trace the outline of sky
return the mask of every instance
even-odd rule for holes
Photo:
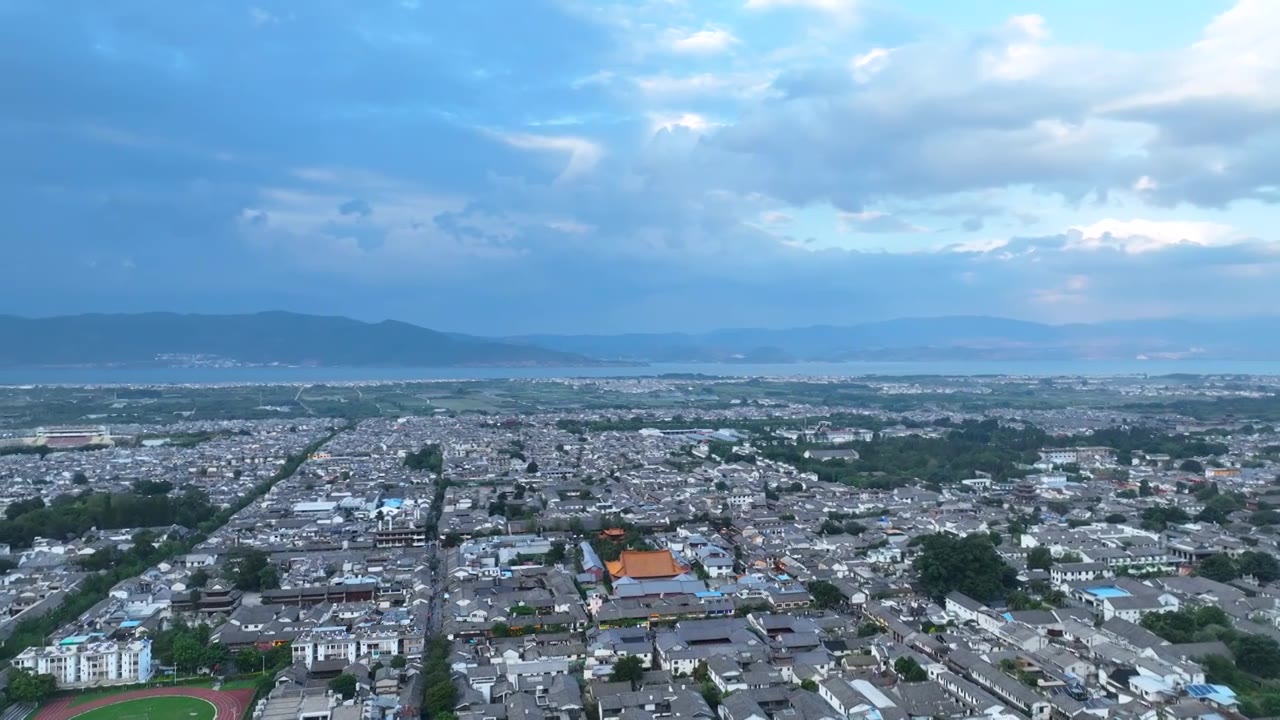
[[[1269,0],[879,2],[872,0],[483,0],[472,2],[417,0],[0,0],[0,312],[32,316],[87,312],[247,312],[276,309],[412,322],[444,330],[484,334],[645,332],[840,324],[907,316],[985,314],[1056,323],[1173,316],[1219,317],[1273,313],[1280,300],[1280,4]]]

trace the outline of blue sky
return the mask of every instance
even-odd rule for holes
[[[1280,300],[1280,175],[1280,4],[1265,0],[1148,2],[876,2],[872,0],[501,0],[459,3],[418,0],[118,0],[0,1],[0,165],[3,273],[0,312],[36,315],[92,311],[236,312],[275,309],[406,320],[441,329],[491,334],[648,331],[843,323],[903,316],[985,314],[1058,322],[1183,315],[1212,316],[1272,313]]]

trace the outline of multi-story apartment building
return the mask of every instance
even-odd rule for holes
[[[144,683],[152,678],[151,645],[148,639],[123,642],[101,640],[91,636],[73,636],[65,639],[53,646],[28,648],[14,659],[13,664],[37,674],[49,674],[56,677],[59,689],[77,689],[113,685]]]
[[[318,628],[304,633],[291,643],[294,662],[301,662],[309,668],[318,662],[337,659],[350,662],[366,657],[374,659],[403,655],[407,657],[416,657],[422,654],[425,634],[420,627],[406,626],[402,628],[377,628],[349,630],[340,627]]]

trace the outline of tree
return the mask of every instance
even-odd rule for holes
[[[253,648],[247,648],[240,651],[235,655],[234,659],[237,672],[244,673],[253,672],[261,669],[264,663],[264,657],[262,653]]]
[[[438,444],[430,444],[415,452],[410,452],[406,454],[404,462],[405,466],[413,470],[432,472],[438,474],[442,472],[443,464],[443,454],[441,448]]]
[[[1264,526],[1280,524],[1280,511],[1268,508],[1258,510],[1252,513],[1249,519],[1249,523],[1256,526]]]
[[[1179,467],[1181,471],[1198,474],[1202,474],[1204,471],[1204,467],[1199,461],[1192,459],[1187,459],[1182,462]]]
[[[505,622],[495,622],[490,630],[490,635],[495,638],[503,638],[510,637],[511,633],[510,627]]]
[[[639,656],[633,655],[627,655],[613,664],[610,676],[610,682],[630,682],[633,686],[642,680],[644,671],[643,662]]]
[[[429,686],[425,694],[424,703],[432,717],[439,717],[441,713],[451,712],[455,709],[458,699],[458,691],[451,679],[445,679]]]
[[[10,700],[20,702],[41,703],[53,695],[57,688],[57,680],[55,676],[50,674],[35,674],[23,668],[15,668],[11,671],[6,691]]]
[[[1202,561],[1197,570],[1198,574],[1209,579],[1221,582],[1228,582],[1240,576],[1235,563],[1229,555],[1223,554],[1215,554]]]
[[[723,480],[719,480],[715,482],[714,487],[718,492],[723,492],[728,491],[729,487],[728,483]]]
[[[402,655],[394,655],[388,665],[393,669],[404,669],[407,665],[407,658]]]
[[[189,672],[193,672],[200,667],[204,658],[204,649],[192,634],[184,633],[175,638],[171,652],[174,663],[181,669],[185,669]]]
[[[551,545],[550,551],[545,555],[545,562],[550,565],[558,564],[564,561],[566,557],[566,545],[562,542],[556,542]]]
[[[837,607],[843,602],[843,596],[837,587],[828,581],[820,580],[816,580],[808,583],[808,589],[813,598],[815,606],[825,609],[829,609]]]
[[[1222,525],[1228,523],[1230,515],[1240,509],[1239,503],[1230,495],[1226,494],[1220,494],[1211,498],[1197,516],[1199,520]]]
[[[818,684],[813,679],[804,679],[800,685],[800,689],[812,692],[818,692],[819,688]]]
[[[270,590],[279,588],[279,571],[273,564],[262,568],[258,573],[257,585],[259,590]]]
[[[1237,562],[1237,568],[1241,576],[1251,576],[1261,583],[1269,583],[1280,578],[1280,562],[1272,554],[1256,551],[1246,551],[1241,554]]]
[[[199,568],[193,572],[188,579],[188,586],[191,588],[201,588],[205,587],[210,579],[210,576],[208,572],[202,568]]]
[[[1140,483],[1139,490],[1139,497],[1150,497],[1155,494],[1147,478],[1143,478]]]
[[[1127,522],[1127,517],[1121,513],[1111,513],[1106,516],[1105,522],[1109,524],[1123,524]]]
[[[1030,551],[1027,556],[1027,565],[1028,569],[1037,570],[1048,570],[1052,566],[1053,560],[1052,554],[1048,547],[1042,546],[1037,546]]]
[[[1231,649],[1235,656],[1235,660],[1238,667],[1247,668],[1249,673],[1264,678],[1274,678],[1280,675],[1280,643],[1267,636],[1246,634],[1239,637],[1230,644]]]
[[[928,679],[927,673],[914,658],[908,655],[903,655],[896,660],[894,664],[894,670],[904,682],[920,682]]]
[[[81,471],[76,471],[72,477],[71,482],[76,485],[87,485],[89,481],[87,475]]]
[[[857,631],[857,637],[862,638],[869,637],[877,635],[881,633],[882,629],[880,625],[874,622],[866,621],[859,625]]]
[[[705,681],[700,685],[701,694],[704,700],[714,713],[723,700],[722,693],[716,685],[709,681]]]
[[[1145,529],[1155,531],[1163,531],[1171,524],[1180,524],[1188,522],[1191,518],[1185,511],[1178,507],[1166,505],[1148,507],[1143,511],[1141,526]]]
[[[353,675],[347,673],[343,673],[329,681],[328,686],[331,691],[345,700],[349,700],[355,697],[357,689],[357,678]]]
[[[256,549],[245,549],[238,552],[238,557],[233,560],[235,564],[232,576],[234,588],[244,591],[262,591],[264,581],[271,582],[273,576],[267,570],[272,569],[266,552]],[[278,571],[275,576],[275,586],[278,587]]]
[[[926,593],[939,601],[952,591],[959,591],[982,602],[1001,597],[1016,578],[1016,572],[1004,563],[986,534],[973,534],[960,539],[948,534],[934,534],[920,537],[921,552],[912,563]]]

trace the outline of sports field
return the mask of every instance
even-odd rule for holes
[[[215,691],[207,688],[185,687],[179,686],[127,691],[114,695],[100,696],[81,704],[72,704],[73,696],[62,696],[51,701],[35,713],[35,720],[137,720],[240,720],[255,695],[253,689],[239,689],[227,691]]]
[[[148,698],[126,701],[91,710],[83,714],[75,716],[77,720],[215,720],[215,707],[207,701],[199,698],[173,696]]]

